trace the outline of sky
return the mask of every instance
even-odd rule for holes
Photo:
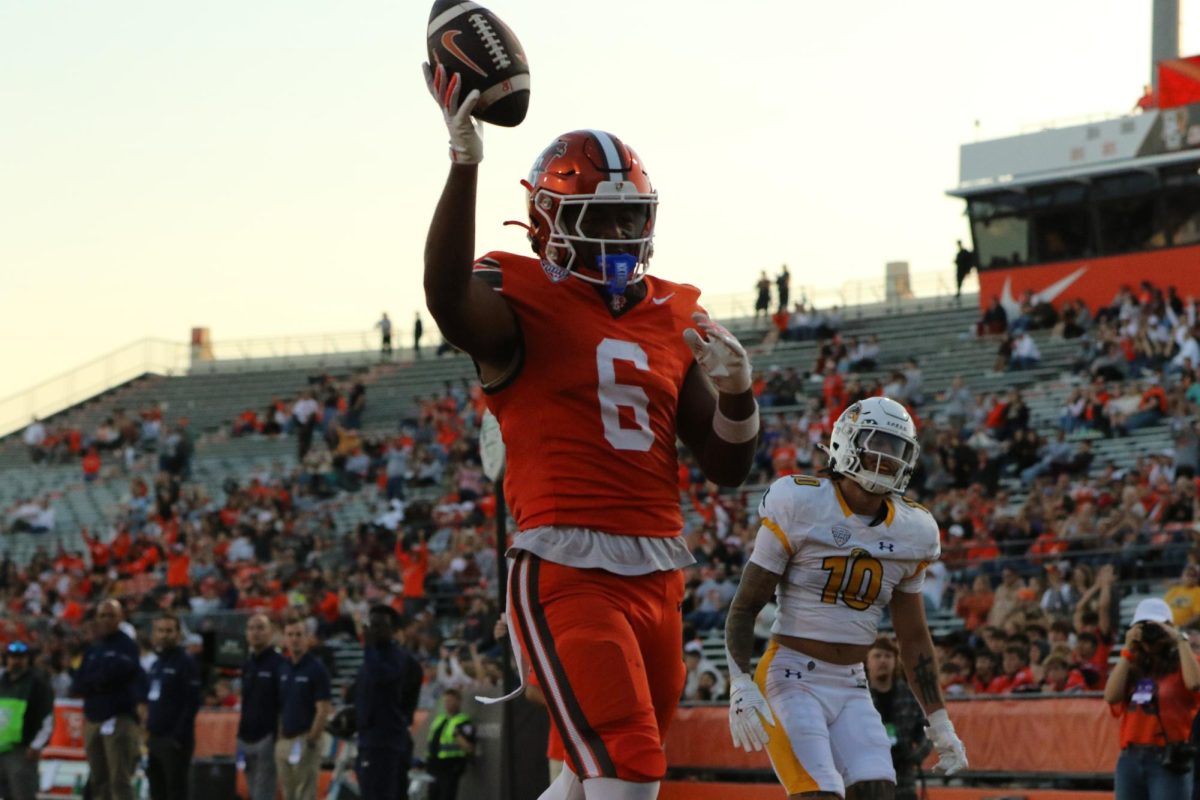
[[[185,342],[192,326],[208,326],[215,340],[365,330],[387,309],[407,344],[413,313],[423,307],[421,276],[424,234],[447,169],[445,129],[421,77],[428,5],[410,0],[104,0],[0,0],[0,399],[144,336]],[[700,286],[708,296],[750,292],[759,271],[790,265],[794,289],[881,280],[885,261],[906,260],[914,273],[953,273],[954,240],[967,235],[962,203],[943,195],[956,181],[959,144],[1007,135],[1041,122],[1131,109],[1149,75],[1151,0],[915,0],[694,2],[497,0],[490,6],[519,36],[531,61],[531,112],[518,129],[487,129],[477,214],[477,245],[527,253],[521,230],[500,223],[525,217],[520,181],[541,149],[562,131],[590,127],[612,131],[638,150],[661,196],[653,272]],[[1200,53],[1200,14],[1183,3],[1182,53]]]

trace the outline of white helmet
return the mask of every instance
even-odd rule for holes
[[[879,494],[905,491],[916,465],[920,450],[913,421],[907,410],[901,403],[885,397],[870,397],[849,406],[839,417],[833,427],[828,450],[830,471],[848,476],[870,493]],[[895,465],[893,470],[880,471],[883,464]]]

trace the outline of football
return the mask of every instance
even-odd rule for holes
[[[528,63],[523,48],[514,34],[494,13],[475,3],[462,0],[436,0],[431,10],[427,34],[428,57],[431,65],[442,64],[448,74],[459,73],[462,84],[461,96],[465,97],[471,90],[479,90],[481,97],[472,115],[486,123],[513,128],[522,122],[528,109],[530,80]]]

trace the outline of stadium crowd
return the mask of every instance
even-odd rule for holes
[[[687,541],[698,562],[686,571],[685,700],[720,700],[728,680],[721,667],[704,657],[703,641],[720,629],[756,531],[755,505],[760,486],[781,475],[821,470],[830,424],[850,402],[882,393],[909,404],[920,424],[923,454],[908,495],[930,508],[943,533],[943,560],[930,568],[924,590],[928,611],[962,621],[941,629],[942,682],[949,694],[1096,690],[1103,686],[1124,591],[1148,591],[1161,580],[1179,580],[1171,601],[1181,628],[1200,625],[1196,535],[1198,428],[1196,305],[1145,283],[1092,314],[1078,302],[1061,313],[1026,300],[1012,317],[996,301],[985,314],[978,333],[1004,343],[1039,328],[1081,342],[1072,389],[1061,410],[1058,429],[1047,436],[1033,428],[1022,391],[978,392],[962,377],[941,393],[927,390],[920,366],[913,358],[883,372],[877,338],[841,339],[836,309],[798,338],[820,337],[812,371],[770,368],[755,375],[755,391],[765,414],[754,480],[736,493],[719,493],[682,452],[679,479]],[[86,478],[89,453],[119,453],[116,463],[92,470],[90,480],[121,481],[129,488],[110,530],[82,532],[87,551],[40,552],[26,565],[0,561],[0,642],[32,640],[58,694],[65,694],[99,599],[119,597],[134,618],[172,609],[184,616],[195,649],[220,617],[257,610],[305,614],[314,652],[328,656],[330,643],[358,640],[369,606],[385,602],[404,614],[407,644],[426,667],[425,708],[445,689],[498,685],[503,650],[497,640],[495,498],[478,462],[476,433],[483,405],[478,385],[447,383],[440,395],[415,399],[411,417],[363,430],[370,413],[364,382],[318,376],[292,400],[270,399],[230,423],[233,436],[296,436],[299,456],[291,466],[276,462],[212,487],[190,475],[195,443],[185,418],[167,426],[160,408],[114,415],[91,433],[33,422],[23,440],[34,463],[79,459]],[[1127,470],[1096,461],[1091,448],[1095,437],[1121,437],[1148,425],[1168,425],[1176,443],[1170,451],[1144,454]],[[56,527],[46,498],[27,498],[5,512],[7,530],[32,532]],[[239,690],[231,675],[212,668],[205,679],[205,704],[235,707]],[[351,526],[335,512],[350,501],[367,516]],[[148,630],[137,631],[147,653]]]

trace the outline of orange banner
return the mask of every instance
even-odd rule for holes
[[[739,800],[782,800],[787,796],[779,785],[764,784],[710,783],[688,782],[663,782],[658,796],[659,800],[728,800],[733,797]],[[992,800],[996,798],[1017,796],[1025,800],[1112,800],[1113,794],[1109,792],[1039,790],[1019,788],[1013,789],[996,788],[972,789],[953,787],[928,787],[928,800]]]
[[[988,771],[1032,772],[1112,773],[1119,753],[1117,721],[1110,716],[1107,706],[1099,698],[1047,698],[1023,700],[950,701],[947,709],[965,745],[972,769]],[[729,769],[770,768],[765,753],[747,754],[730,743],[726,708],[722,706],[680,707],[667,737],[666,750],[671,768],[712,768]]]
[[[1122,286],[1129,285],[1136,291],[1141,280],[1148,279],[1161,288],[1176,286],[1181,297],[1200,296],[1200,247],[1186,246],[1154,251],[1082,260],[1059,262],[1046,265],[988,269],[979,271],[981,309],[986,309],[993,296],[999,296],[1005,305],[1019,303],[1026,288],[1042,299],[1059,307],[1064,300],[1082,298],[1094,316],[1097,309],[1109,305]]]

